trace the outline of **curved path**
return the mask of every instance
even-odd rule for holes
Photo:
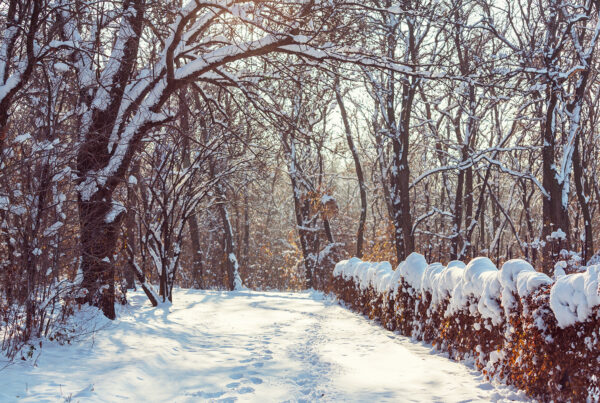
[[[101,326],[94,335],[69,346],[45,345],[35,367],[29,363],[18,363],[0,371],[0,401],[102,401],[159,402],[238,401],[275,402],[349,401],[442,402],[501,401],[523,400],[522,394],[485,382],[478,372],[435,353],[427,346],[394,334],[322,297],[319,293],[282,293],[240,292],[230,293],[181,290],[175,292],[173,305],[151,308],[141,293],[130,295],[131,305],[122,309],[116,322],[108,322],[100,318],[89,319],[88,326]]]

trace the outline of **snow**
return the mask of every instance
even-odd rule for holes
[[[412,287],[414,295],[430,293],[432,297],[431,304],[435,306],[449,299],[449,303],[445,315],[451,315],[467,308],[471,314],[479,313],[483,318],[487,318],[495,325],[501,325],[516,305],[516,297],[523,299],[544,285],[551,285],[550,306],[560,327],[564,327],[588,320],[594,307],[600,305],[600,265],[590,266],[582,273],[556,276],[555,281],[545,274],[538,272],[527,262],[521,259],[515,259],[505,262],[499,271],[487,257],[473,258],[465,268],[464,262],[452,261],[445,267],[440,263],[427,264],[423,256],[413,252],[394,272],[388,262],[375,263],[362,261],[357,258],[342,261],[337,264],[333,272],[334,276],[341,276],[347,280],[352,279],[363,290],[372,287],[377,293],[390,293],[395,295],[402,279]]]
[[[64,225],[64,223],[60,221],[57,221],[51,226],[47,228],[44,232],[44,236],[46,236],[46,237],[55,235],[60,228]]]
[[[243,284],[241,278],[239,274],[239,264],[237,260],[236,256],[234,253],[230,253],[229,256],[228,256],[234,267],[234,290],[239,291],[244,289]],[[226,219],[229,220],[229,218]]]
[[[551,284],[552,280],[546,275],[536,271],[531,264],[521,259],[513,259],[504,263],[500,272],[500,282],[502,286],[502,295],[501,300],[506,314],[508,315],[511,308],[516,308],[516,301],[514,296],[517,295],[522,298],[526,297],[543,284]]]
[[[110,223],[114,222],[116,218],[127,210],[125,206],[120,203],[116,201],[113,201],[112,204],[111,208],[105,217],[105,221],[106,223]]]
[[[407,259],[399,264],[396,270],[413,289],[417,290],[421,290],[421,283],[423,275],[427,266],[427,263],[425,259],[422,255],[412,252],[407,258]]]
[[[21,72],[17,72],[11,76],[7,79],[3,85],[0,85],[0,101],[2,101],[21,81]]]
[[[524,298],[530,295],[533,291],[537,289],[543,285],[548,285],[552,284],[552,280],[544,273],[533,271],[535,272],[523,272],[518,275],[517,280],[517,291],[520,298]]]
[[[498,271],[494,264],[487,258],[483,257],[472,259],[465,269],[462,279],[455,287],[453,291],[453,295],[448,308],[448,313],[454,313],[459,311],[468,306],[469,298],[473,297],[480,301],[476,306],[480,314],[486,318],[490,318],[494,321],[499,321],[498,317],[500,309],[494,300],[499,294],[499,288]]]
[[[28,133],[27,133],[16,136],[13,142],[14,144],[18,144],[23,143],[28,140],[32,138],[30,134]]]
[[[559,325],[563,328],[574,324],[580,322],[586,321],[590,316],[594,307],[600,305],[600,291],[599,287],[600,269],[600,265],[595,265],[587,268],[586,272],[572,274],[559,277],[552,288],[550,295],[550,302],[551,308],[555,315]]]
[[[354,257],[336,264],[333,274],[335,276],[341,276],[347,280],[351,279],[356,283],[360,285],[361,289],[367,289],[369,286],[378,292],[382,293],[388,291],[391,287],[394,272],[389,262],[380,262],[378,263],[364,262],[358,258]]]
[[[67,64],[60,62],[58,62],[54,64],[54,67],[57,72],[61,72],[64,73],[69,71],[69,67]]]
[[[464,270],[466,266],[463,262],[457,261],[450,261],[448,265],[441,270],[434,280],[431,293],[432,295],[432,304],[437,305],[447,298],[451,297],[453,291],[456,286],[461,280],[461,279],[464,274]]]
[[[328,194],[323,194],[321,198],[321,204],[325,205],[329,202],[333,201],[334,202],[336,201],[334,197],[333,196]]]
[[[567,262],[565,261],[559,261],[555,263],[553,277],[554,279],[558,279],[558,278],[566,275]]]
[[[119,317],[113,323],[99,316],[88,320],[88,327],[99,329],[86,339],[62,346],[46,340],[36,364],[19,361],[0,371],[0,401],[76,401],[97,402],[126,400],[194,402],[201,401],[395,401],[486,401],[524,400],[523,394],[514,392],[508,387],[495,386],[483,380],[483,375],[466,366],[433,353],[430,347],[388,331],[315,292],[293,293],[225,292],[186,290],[174,290],[174,304],[151,308],[144,294],[137,292],[129,295],[131,306],[119,307]]]
[[[566,233],[560,228],[550,234],[550,239],[557,239],[566,240],[566,234]]]

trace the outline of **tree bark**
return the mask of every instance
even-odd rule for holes
[[[86,105],[90,109],[91,121],[77,155],[77,168],[79,176],[79,183],[90,188],[78,192],[78,203],[82,252],[83,285],[88,291],[85,301],[102,309],[105,315],[111,319],[115,319],[114,303],[115,299],[114,288],[115,267],[111,262],[114,252],[123,214],[119,214],[113,221],[107,220],[107,215],[113,207],[113,192],[125,175],[133,154],[134,146],[125,157],[118,172],[109,178],[103,178],[104,184],[98,183],[99,178],[95,178],[95,189],[88,180],[109,163],[111,156],[108,150],[109,139],[118,116],[125,90],[136,63],[143,22],[144,5],[142,0],[133,0],[124,2],[123,9],[126,10],[132,4],[137,13],[126,16],[133,35],[129,34],[123,46],[123,55],[117,70],[109,87],[107,97],[108,105]],[[139,139],[134,139],[135,144],[139,143]]]
[[[115,268],[112,260],[120,230],[120,224],[123,214],[119,215],[114,221],[106,223],[106,217],[112,208],[111,197],[101,197],[105,192],[96,192],[91,200],[82,200],[80,195],[78,201],[81,230],[82,260],[81,267],[83,275],[82,287],[86,289],[87,293],[84,301],[100,308],[108,319],[115,319],[116,315],[114,310],[115,296],[114,280],[115,274]]]
[[[194,211],[189,217],[187,222],[190,233],[191,243],[193,249],[192,256],[193,256],[192,267],[193,287],[203,289],[205,288],[203,277],[204,274],[203,259],[201,247],[197,215]],[[191,165],[189,136],[192,135],[189,122],[189,112],[184,89],[178,92],[180,105],[181,127],[183,134],[183,167],[188,169]],[[196,93],[194,98],[197,105],[201,104]]]
[[[582,250],[584,264],[594,255],[592,218],[586,193],[584,183],[585,178],[581,158],[580,148],[581,144],[579,136],[577,136],[575,144],[575,148],[573,156],[573,161],[574,179],[576,190],[578,200],[583,218],[585,237]]]
[[[544,249],[543,260],[543,266],[545,274],[552,274],[554,268],[554,264],[559,258],[559,252],[565,246],[569,245],[570,239],[570,226],[567,208],[562,199],[562,187],[557,178],[557,174],[555,166],[555,141],[557,97],[556,93],[559,89],[555,88],[551,88],[547,104],[546,117],[543,123],[543,137],[542,160],[543,186],[547,194],[543,199],[543,235],[546,242]],[[550,238],[551,234],[560,229],[566,234],[566,242],[556,239]]]
[[[366,221],[367,209],[367,196],[364,176],[359,156],[352,137],[351,129],[342,95],[340,91],[339,77],[336,77],[335,88],[336,98],[341,114],[346,136],[347,143],[352,155],[354,163],[359,186],[361,206],[357,235],[356,248],[356,255],[358,258],[362,258],[363,254],[364,230]]]

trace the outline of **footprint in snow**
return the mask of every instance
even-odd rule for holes
[[[308,382],[308,380],[306,379],[297,379],[299,380],[295,380],[296,384],[300,386],[303,386],[307,384]]]
[[[190,395],[188,396],[199,397],[209,399],[213,399],[218,398],[224,395],[226,393],[222,391],[213,392],[209,392],[199,391],[187,395]]]
[[[91,384],[86,387],[74,395],[72,396],[75,398],[87,397],[91,397],[94,391],[94,386],[95,385]]]
[[[237,398],[235,397],[228,397],[226,398],[215,400],[215,402],[222,403],[233,403],[237,401]]]
[[[226,387],[230,389],[233,389],[238,387],[239,385],[240,387],[240,382],[233,382],[226,385]]]
[[[243,373],[234,373],[236,374],[231,374],[228,376],[232,379],[241,379],[243,377]]]
[[[242,394],[246,394],[254,392],[254,389],[252,387],[246,386],[247,387],[243,387],[239,389],[238,388],[238,393]]]

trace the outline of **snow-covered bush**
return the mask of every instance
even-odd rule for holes
[[[600,385],[596,374],[600,359],[599,337],[600,333],[600,302],[599,290],[600,266],[590,266],[584,272],[562,276],[555,281],[546,275],[536,271],[528,262],[519,259],[509,260],[498,270],[490,260],[484,257],[476,258],[467,264],[454,261],[445,266],[439,263],[427,264],[423,256],[413,253],[394,270],[388,262],[373,263],[354,258],[338,262],[333,273],[333,292],[351,308],[381,322],[384,327],[432,344],[455,359],[472,361],[488,378],[495,378],[524,390],[531,396],[545,399],[582,401],[599,398]]]

